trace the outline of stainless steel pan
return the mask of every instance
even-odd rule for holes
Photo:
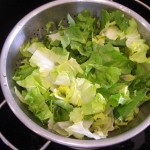
[[[135,119],[127,126],[120,129],[116,130],[110,134],[108,138],[100,140],[80,140],[69,138],[63,137],[59,135],[52,133],[47,130],[47,127],[42,125],[26,108],[23,104],[19,101],[14,92],[14,83],[12,79],[13,73],[14,75],[14,70],[21,58],[18,54],[19,48],[24,42],[31,39],[35,37],[41,38],[45,33],[45,25],[49,20],[53,21],[58,22],[62,19],[66,22],[66,17],[69,12],[73,16],[82,10],[86,8],[90,10],[94,15],[99,15],[100,9],[104,8],[109,10],[118,9],[123,10],[127,17],[133,17],[138,21],[139,30],[142,35],[147,41],[150,46],[150,24],[144,20],[141,16],[129,9],[128,8],[114,2],[102,0],[63,0],[61,1],[56,1],[48,3],[34,10],[23,18],[13,29],[6,40],[3,47],[1,57],[1,65],[0,69],[1,79],[1,86],[5,97],[11,109],[16,116],[29,128],[33,131],[45,138],[61,144],[76,148],[95,148],[107,146],[119,143],[128,139],[134,136],[143,130],[150,125],[150,102],[149,102],[142,106],[139,113]]]

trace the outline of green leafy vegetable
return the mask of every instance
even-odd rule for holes
[[[59,122],[68,121],[69,119],[69,112],[64,109],[63,108],[56,105],[54,107],[54,112],[53,110],[54,116],[54,118],[53,118],[55,122]]]
[[[101,15],[102,13],[101,19],[102,17],[102,27],[103,29],[106,25],[106,24],[114,21],[116,24],[120,29],[120,30],[125,31],[127,29],[129,22],[128,24],[128,19],[124,17],[124,13],[118,10],[111,12],[106,11],[108,10],[102,10]]]
[[[83,105],[81,109],[82,109],[84,115],[89,115],[99,113],[104,111],[105,109],[106,102],[104,98],[101,94],[97,94],[93,100],[88,103],[84,105]]]
[[[17,69],[16,67],[15,75],[13,77],[14,80],[17,81],[22,80],[26,78],[28,76],[33,72],[35,68],[31,66],[29,62],[28,63],[28,59],[24,59],[21,63],[21,64]]]
[[[37,88],[33,88],[29,91],[28,91],[24,98],[23,102],[29,106],[29,110],[31,110],[35,115],[36,116],[42,121],[45,121],[52,117],[52,115],[53,115],[49,109],[48,105],[47,105],[43,96],[40,92],[41,91]]]
[[[75,21],[73,19],[70,15],[69,13],[67,16],[68,22],[70,26],[74,26],[75,25]]]
[[[128,115],[132,115],[130,114],[135,112],[134,111],[138,106],[140,104],[140,100],[141,102],[145,96],[146,93],[144,89],[138,91],[133,95],[131,97],[132,101],[131,102],[127,104],[122,106],[118,106],[115,110],[118,114],[119,112],[119,117],[125,120],[128,116]]]
[[[122,11],[118,10],[108,11],[103,9],[100,14],[100,19],[92,14],[88,9],[83,10],[75,16],[72,16],[68,11],[67,19],[68,23],[63,26],[63,20],[57,25],[53,22],[48,22],[46,26],[47,33],[43,38],[39,40],[36,38],[31,41],[25,42],[20,48],[20,52],[23,59],[16,68],[13,78],[16,84],[14,88],[16,96],[19,98],[38,119],[47,124],[49,129],[62,135],[67,137],[72,136],[79,139],[89,138],[98,139],[106,138],[109,134],[109,132],[122,125],[127,125],[129,121],[133,120],[138,111],[140,106],[145,102],[150,100],[150,66],[149,47],[138,31],[138,25],[133,18],[128,19]]]

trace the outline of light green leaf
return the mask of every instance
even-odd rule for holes
[[[75,123],[79,122],[83,120],[83,116],[82,111],[80,107],[77,107],[72,110],[74,111],[71,111],[69,117],[70,115],[70,121],[74,122]]]
[[[69,25],[70,26],[74,26],[75,25],[75,21],[73,19],[70,15],[69,13],[67,16],[67,17]]]
[[[51,50],[50,50],[46,48],[39,48],[41,49],[37,49],[32,56],[29,61],[31,62],[29,63],[33,66],[38,66],[39,68],[39,70],[42,76],[47,76],[49,73],[51,69],[52,71],[53,67],[54,69],[55,63],[59,63],[60,64],[68,60],[68,53],[65,55],[61,55],[57,54]]]
[[[89,115],[98,113],[103,112],[105,111],[106,101],[104,97],[99,93],[97,93],[95,97],[92,99],[94,100],[92,100],[81,107],[82,110],[84,115]]]
[[[32,111],[36,117],[38,117],[41,121],[45,121],[52,117],[52,115],[51,111],[50,111],[48,106],[45,102],[44,98],[40,92],[40,90],[36,87],[34,88],[33,88],[30,90],[28,92],[25,97],[23,101],[24,101],[24,103],[28,105],[30,111]]]

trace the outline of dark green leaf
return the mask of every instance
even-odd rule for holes
[[[110,20],[110,15],[107,10],[102,9],[101,14],[101,27],[102,29],[105,28],[106,22],[107,24]]]
[[[78,26],[82,29],[81,30],[88,32],[88,34],[92,35],[92,33],[95,34],[98,32],[97,22],[98,22],[97,18],[92,16],[89,10],[85,9],[86,10],[81,11],[76,18],[77,26]]]
[[[16,69],[15,74],[13,77],[14,80],[16,81],[23,80],[24,79],[32,73],[35,68],[31,66],[28,60],[29,59],[24,59],[19,67]]]
[[[125,17],[123,12],[119,10],[116,10],[109,13],[107,10],[102,10],[101,13],[102,17],[101,18],[101,25],[102,29],[104,28],[107,23],[111,23],[111,22],[115,21],[117,26],[119,27],[121,31],[125,31],[128,27],[129,26],[129,22],[127,18]]]
[[[111,20],[116,22],[117,26],[121,29],[120,30],[124,31],[128,28],[129,24],[129,22],[127,18],[125,17],[123,12],[119,10],[115,10],[117,11],[113,11],[111,14],[111,18],[112,16]]]
[[[106,43],[111,43],[113,46],[124,47],[126,46],[126,39],[120,39],[112,40],[108,39],[107,38]]]
[[[62,55],[66,55],[67,54],[67,50],[63,48],[59,47],[53,47],[51,50],[55,52],[57,54]]]
[[[140,89],[142,90],[137,91],[135,95],[134,93],[131,97],[132,101],[129,103],[125,105],[121,105],[115,108],[115,114],[119,114],[119,117],[122,117],[124,119],[128,117],[128,115],[131,115],[129,114],[134,113],[135,108],[138,107],[138,106],[145,96],[146,94],[146,90],[144,89]]]
[[[73,106],[66,102],[62,100],[56,100],[56,99],[52,101],[54,105],[56,105],[64,109],[69,112],[73,110]]]
[[[55,122],[68,121],[69,119],[69,112],[62,108],[56,105],[54,107],[54,111],[53,115],[54,113],[53,118]]]

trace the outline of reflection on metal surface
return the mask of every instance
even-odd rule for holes
[[[10,148],[14,150],[18,150],[15,146],[10,143],[3,135],[0,131],[0,139]]]
[[[38,150],[44,150],[48,147],[51,142],[52,141],[48,141]]]
[[[0,105],[0,110],[6,102],[6,100],[4,100]]]
[[[142,5],[150,11],[150,7],[141,1],[139,0],[134,0],[137,2]]]

